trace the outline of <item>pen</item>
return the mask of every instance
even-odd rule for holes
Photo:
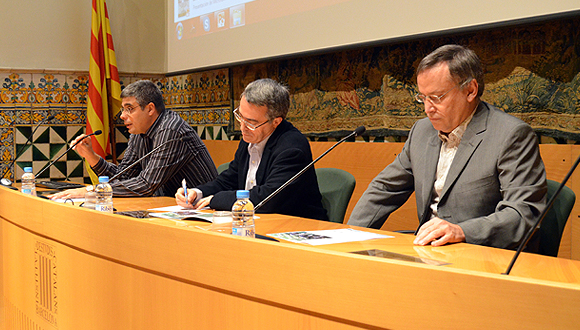
[[[188,204],[188,199],[187,186],[185,178],[182,181],[182,186],[184,191],[185,201],[186,199],[186,204]]]

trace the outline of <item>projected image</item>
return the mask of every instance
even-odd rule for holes
[[[176,7],[177,9],[177,14],[178,18],[185,18],[189,17],[190,9],[190,7],[189,0],[178,0],[177,3]]]
[[[187,38],[245,25],[245,4],[256,0],[174,0],[174,22],[178,28],[176,28],[176,35],[177,39]]]

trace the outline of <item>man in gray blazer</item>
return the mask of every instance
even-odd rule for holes
[[[529,230],[545,206],[547,189],[544,165],[540,157],[537,139],[531,127],[522,121],[480,100],[484,90],[483,71],[480,60],[473,51],[458,45],[447,45],[439,48],[422,60],[417,69],[418,101],[424,104],[427,117],[415,123],[401,152],[369,185],[352,212],[348,224],[367,227],[380,228],[391,213],[403,204],[415,190],[418,217],[420,224],[414,244],[438,246],[455,242],[464,242],[503,248],[515,248]]]

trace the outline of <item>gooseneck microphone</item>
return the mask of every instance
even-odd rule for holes
[[[559,195],[561,191],[573,173],[580,162],[580,154],[575,162],[563,180],[560,184],[555,192],[548,202],[546,208],[543,210],[535,224],[530,229],[518,247],[515,254],[512,259],[506,271],[501,275],[509,275],[518,257],[522,251],[526,246],[534,233],[543,220],[546,216],[548,212],[552,207],[556,199]]]
[[[161,148],[172,142],[180,141],[182,142],[186,142],[192,140],[192,136],[184,136],[184,137],[168,140],[162,143],[131,164],[110,178],[109,181],[111,181],[117,178],[122,174],[133,167],[144,159],[148,157],[155,152]]]
[[[49,168],[72,149],[81,142],[85,139],[89,137],[94,135],[98,135],[102,134],[102,130],[98,130],[94,132],[83,137],[78,141],[71,146],[62,154],[56,159],[43,168],[43,169],[36,174],[35,177],[38,178],[40,174],[41,174]]]
[[[258,210],[262,206],[293,182],[305,172],[309,169],[319,160],[327,154],[337,146],[342,143],[346,140],[354,136],[359,136],[365,132],[366,128],[363,126],[358,126],[355,130],[345,137],[336,143],[322,154],[301,170],[268,196],[254,207],[254,211]]]
[[[1,182],[2,185],[11,186],[12,182],[8,179],[4,179],[4,177],[9,169],[13,167],[16,161],[22,154],[26,149],[27,145],[31,143],[34,135],[37,130],[42,124],[50,121],[55,118],[55,115],[51,115],[46,118],[42,120],[37,124],[25,143],[18,153],[15,156],[13,160],[8,167],[5,168],[1,176],[0,176],[3,180]],[[10,126],[18,119],[14,119],[9,125]]]

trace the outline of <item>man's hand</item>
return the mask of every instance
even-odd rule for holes
[[[430,244],[433,246],[440,246],[448,243],[463,242],[465,241],[465,236],[461,227],[446,221],[439,218],[433,218],[421,226],[414,241],[414,244],[419,245],[425,245]]]
[[[214,195],[210,196],[200,199],[196,204],[192,204],[197,200],[197,192],[192,189],[188,189],[188,195],[187,202],[185,197],[183,188],[179,188],[175,194],[176,202],[179,206],[186,208],[202,209],[201,208],[208,206],[213,196]]]
[[[207,206],[209,206],[211,200],[213,196],[213,195],[206,197],[199,200],[198,203],[193,207],[196,209],[201,209]]]
[[[92,142],[90,137],[86,138],[82,138],[87,135],[83,134],[76,138],[71,142],[71,146],[75,144],[82,139],[82,142],[79,143],[73,148],[79,155],[87,160],[90,166],[96,165],[100,159],[100,156],[95,153],[92,147]]]
[[[46,196],[52,200],[59,199],[65,199],[84,198],[86,191],[87,191],[85,187],[81,187],[83,188],[78,188],[65,190],[54,194],[48,195]]]

